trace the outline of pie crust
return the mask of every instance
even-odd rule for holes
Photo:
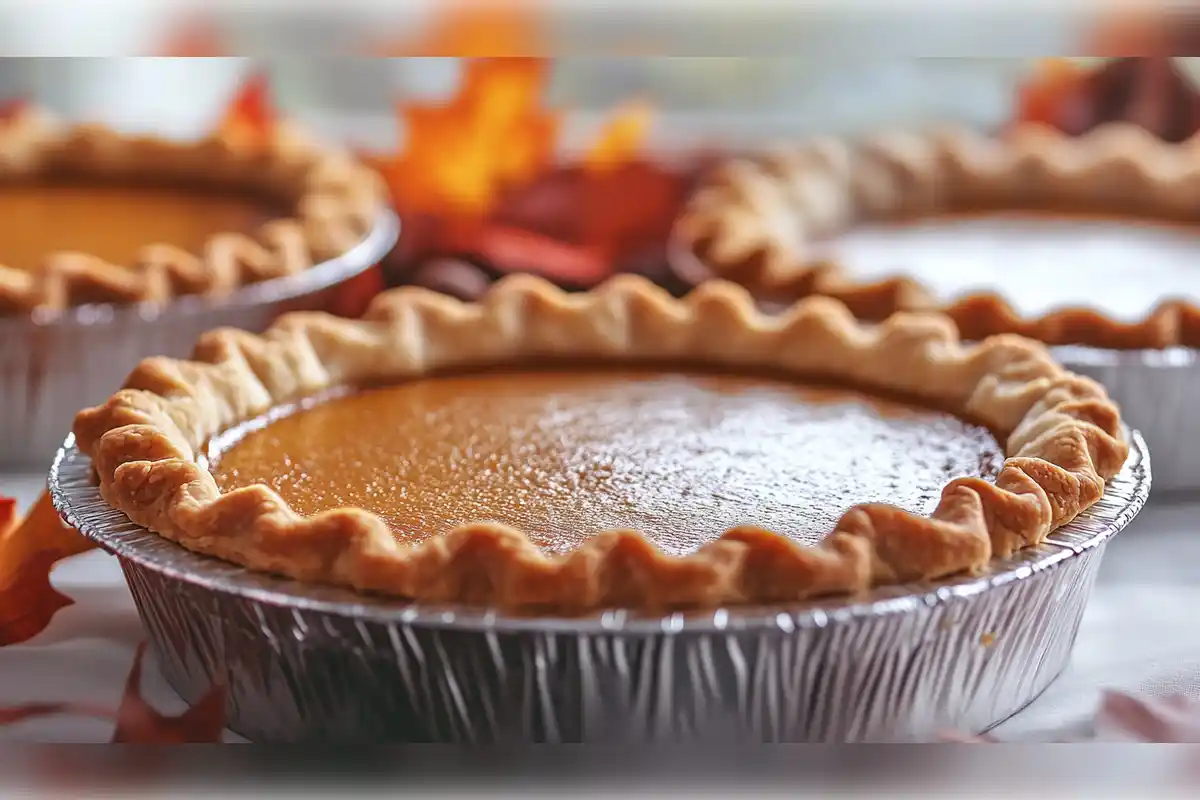
[[[0,264],[0,314],[58,310],[86,303],[164,302],[181,295],[221,296],[243,285],[293,274],[349,250],[366,236],[386,205],[386,193],[377,175],[342,151],[318,145],[282,124],[261,142],[214,134],[198,141],[182,142],[150,137],[130,137],[96,124],[64,125],[37,108],[24,110],[0,125],[0,184],[82,181],[101,185],[166,185],[264,194],[294,209],[294,217],[274,219],[262,225],[253,236],[228,231],[211,236],[200,252],[192,253],[170,245],[147,242],[132,264],[116,264],[83,252],[50,252],[35,270]]]
[[[953,317],[964,337],[975,339],[995,333],[1017,333],[1051,344],[1078,344],[1117,349],[1160,348],[1175,345],[1200,346],[1200,308],[1183,300],[1164,301],[1140,320],[1121,320],[1088,308],[1068,308],[1026,317],[995,293],[968,294],[950,302],[940,301],[918,281],[905,277],[864,283],[813,253],[815,244],[860,222],[908,220],[953,213],[1011,210],[1121,215],[1148,221],[1196,222],[1196,193],[1200,188],[1200,150],[1195,143],[1169,144],[1131,123],[1108,123],[1076,138],[1047,127],[1026,124],[1001,137],[962,128],[887,133],[857,141],[826,137],[728,161],[713,173],[684,208],[673,235],[675,269],[694,284],[714,275],[742,283],[760,298],[789,300],[815,293],[840,299],[862,319],[879,320],[898,310],[939,310]]]
[[[859,323],[837,300],[811,297],[779,315],[762,315],[745,288],[714,280],[678,300],[640,276],[620,276],[587,293],[568,294],[533,276],[510,276],[474,305],[411,286],[380,294],[362,320],[346,320],[319,313],[287,314],[262,336],[231,330],[215,330],[199,341],[193,360],[146,359],[106,404],[80,412],[74,426],[77,444],[94,462],[103,498],[138,523],[195,551],[293,578],[420,600],[566,612],[605,607],[661,609],[791,601],[943,576],[982,568],[989,560],[1037,543],[1099,499],[1128,456],[1118,412],[1099,384],[1058,367],[1039,343],[1008,334],[965,345],[943,315],[899,314],[880,325]],[[470,524],[412,546],[398,543],[382,519],[361,509],[338,509],[303,518],[265,485],[250,485],[222,495],[200,456],[211,437],[291,400],[337,387],[399,381],[429,374],[553,359],[596,362],[671,363],[778,373],[905,396],[987,426],[1005,446],[1005,463],[995,481],[966,477],[950,481],[929,518],[877,503],[850,509],[818,546],[806,546],[767,530],[739,526],[688,555],[667,556],[635,530],[598,532],[575,550],[548,556],[521,531],[493,523]]]

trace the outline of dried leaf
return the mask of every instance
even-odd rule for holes
[[[126,682],[124,693],[116,715],[116,727],[112,739],[112,743],[207,743],[220,742],[225,724],[225,688],[215,684],[189,709],[177,717],[164,715],[154,709],[142,698],[140,689],[143,660],[146,648],[143,642],[138,648]]]
[[[215,685],[194,705],[179,716],[167,716],[153,709],[143,698],[140,689],[145,643],[141,643],[136,650],[119,707],[115,710],[87,703],[69,703],[36,702],[0,709],[0,725],[10,725],[38,717],[68,715],[115,720],[112,743],[155,744],[188,743],[221,743],[225,722],[225,689]]]
[[[0,124],[6,124],[13,121],[23,114],[28,109],[29,105],[27,98],[19,97],[0,101]]]
[[[642,101],[633,101],[620,108],[608,122],[583,160],[585,167],[589,172],[603,173],[619,167],[636,158],[644,143],[653,119],[653,110],[649,103]]]
[[[43,493],[24,520],[19,522],[15,519],[15,501],[0,498],[0,646],[17,643],[31,638],[42,631],[59,609],[70,605],[74,602],[54,589],[50,581],[50,571],[59,560],[95,548],[93,543],[62,522],[47,493]]]
[[[1153,743],[1200,743],[1200,702],[1183,695],[1170,695],[1163,697],[1136,696],[1114,691],[1105,691],[1102,696],[1100,706],[1096,719],[1096,731],[1131,741]]]
[[[276,123],[277,117],[272,100],[269,77],[264,73],[254,73],[244,81],[227,106],[217,127],[218,133],[224,138],[242,146],[255,147],[269,136]]]
[[[329,305],[330,312],[346,318],[357,318],[365,312],[372,298],[386,287],[381,267],[376,265],[343,283],[335,289],[333,297]]]
[[[480,218],[489,211],[503,185],[531,180],[552,163],[558,132],[558,117],[541,110],[541,97],[548,78],[548,64],[541,59],[513,58],[492,58],[467,61],[460,90],[449,103],[439,106],[407,105],[398,109],[407,135],[404,152],[381,168],[400,213],[427,213],[443,216]]]
[[[1065,106],[1070,105],[1081,92],[1087,71],[1069,58],[1047,58],[1041,60],[1031,78],[1019,88],[1015,118],[1018,122],[1049,125],[1055,127],[1061,127]]]
[[[597,284],[612,274],[612,265],[603,255],[592,248],[566,243],[526,230],[493,224],[486,224],[470,229],[460,229],[453,238],[446,238],[446,251],[473,256],[498,271],[536,274],[563,286],[587,287]]]

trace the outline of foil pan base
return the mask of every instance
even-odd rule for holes
[[[234,327],[257,332],[265,329],[275,317],[284,312],[327,308],[345,283],[378,263],[395,244],[400,226],[395,214],[384,213],[368,236],[347,253],[292,276],[248,286],[219,301],[189,295],[162,307],[81,306],[51,319],[35,320],[25,317],[0,317],[0,433],[0,469],[7,471],[46,470],[78,409],[101,402],[119,388],[135,365],[148,356],[188,357],[201,334],[219,327]]]
[[[929,740],[945,729],[983,732],[1026,706],[1057,677],[1067,662],[1107,541],[1131,521],[1147,500],[1151,480],[1146,442],[1132,432],[1130,458],[1098,504],[1040,546],[994,563],[985,575],[879,590],[868,597],[770,609],[732,609],[645,619],[615,611],[577,619],[516,618],[480,610],[407,604],[266,576],[191,553],[134,525],[98,497],[89,462],[68,439],[49,474],[53,501],[68,522],[118,556],[165,675],[185,700],[194,701],[215,681],[229,687],[229,728],[251,740],[266,742],[813,742]]]
[[[1055,357],[1069,369],[1097,380],[1105,386],[1113,400],[1120,406],[1122,418],[1142,433],[1154,455],[1155,494],[1200,490],[1200,421],[1200,416],[1194,410],[1200,406],[1200,362],[1194,349],[1177,347],[1160,350],[1124,351],[1075,346],[1053,348]]]

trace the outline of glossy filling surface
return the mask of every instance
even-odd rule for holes
[[[996,292],[1023,316],[1038,317],[1065,307],[1093,308],[1127,323],[1143,319],[1163,298],[1200,300],[1200,228],[1124,218],[1076,218],[1046,214],[1008,213],[930,218],[909,223],[858,226],[821,245],[819,256],[840,263],[851,277],[866,282],[908,275],[924,285],[944,304],[980,292]]]
[[[889,502],[918,513],[930,513],[949,479],[967,474],[994,477],[1003,461],[1002,448],[988,431],[945,414],[838,389],[816,388],[765,377],[652,370],[569,369],[439,377],[347,394],[248,424],[210,443],[210,467],[223,492],[261,482],[272,487],[302,515],[350,505],[380,514],[400,540],[416,542],[469,522],[498,521],[521,529],[546,551],[565,552],[605,529],[635,528],[671,554],[688,553],[737,525],[758,525],[809,543],[821,539],[849,506],[870,501]]]
[[[133,265],[141,248],[151,244],[170,244],[199,255],[210,236],[224,232],[251,233],[264,223],[286,213],[270,201],[249,197],[154,187],[125,187],[17,184],[0,186],[0,264],[27,271],[38,268],[48,254],[63,251],[82,252],[121,265]]]

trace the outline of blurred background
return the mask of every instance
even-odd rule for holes
[[[885,120],[904,123],[928,119],[961,120],[991,127],[1009,116],[1015,85],[1034,60],[1025,58],[887,58],[842,60],[805,57],[749,58],[658,58],[568,57],[557,60],[549,103],[573,110],[580,128],[587,128],[589,118],[634,95],[649,98],[659,112],[653,140],[681,144],[701,134],[733,142],[813,132],[846,132]],[[459,63],[453,58],[319,58],[315,59],[179,58],[40,58],[0,60],[0,98],[28,96],[67,116],[102,121],[124,129],[186,136],[206,130],[245,75],[255,69],[269,73],[277,106],[323,133],[370,146],[387,146],[396,143],[395,103],[407,97],[445,95],[456,83]]]

